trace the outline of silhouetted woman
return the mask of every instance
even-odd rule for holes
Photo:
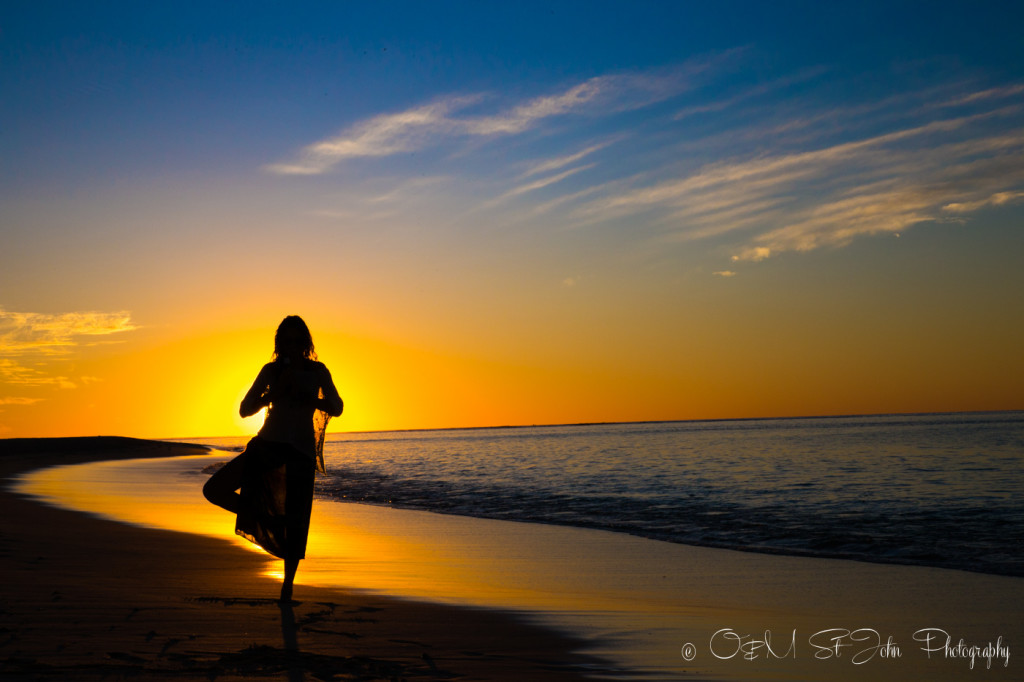
[[[267,406],[266,418],[257,436],[251,439],[244,452],[211,476],[202,491],[208,500],[236,514],[236,532],[284,561],[284,579],[281,591],[281,601],[290,601],[298,563],[305,555],[312,502],[314,470],[324,471],[322,449],[327,421],[343,412],[343,403],[326,366],[318,361],[310,332],[300,316],[288,316],[281,322],[276,332],[273,360],[262,368],[240,405],[240,415],[247,418]]]

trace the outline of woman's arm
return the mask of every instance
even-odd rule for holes
[[[343,401],[339,395],[329,371],[326,366],[321,363],[320,366],[322,372],[321,387],[323,398],[317,401],[317,409],[322,410],[333,417],[337,417],[342,414],[344,407]]]
[[[270,401],[267,397],[270,381],[270,371],[271,365],[267,364],[262,368],[253,384],[241,402],[239,409],[239,413],[242,418],[250,417],[264,407],[268,405]]]

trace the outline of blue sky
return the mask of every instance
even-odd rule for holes
[[[880,358],[889,334],[898,358],[918,358],[930,342],[941,346],[918,371],[939,373],[965,355],[993,360],[973,372],[988,378],[968,391],[963,377],[942,386],[951,409],[983,404],[953,396],[1009,392],[1014,345],[1024,332],[1001,315],[1021,304],[1020,223],[1024,209],[1024,8],[1014,3],[584,3],[366,3],[94,4],[35,3],[0,11],[0,232],[5,248],[0,260],[0,335],[23,340],[71,312],[118,320],[119,339],[220,325],[244,325],[301,303],[362,337],[544,371],[568,366],[634,391],[627,376],[658,382],[657,394],[707,389],[716,372],[738,391],[756,392],[805,372],[799,365],[806,356]],[[772,411],[760,403],[700,412],[668,401],[652,417]],[[711,357],[717,358],[698,381],[680,355]],[[780,338],[778,357],[739,338]],[[779,410],[813,410],[816,388]],[[6,392],[24,403],[17,372],[8,365]],[[958,337],[957,322],[979,328],[975,343]],[[766,357],[779,365],[761,378]]]
[[[293,161],[299,150],[378,119],[433,107],[445,109],[447,122],[514,116],[515,108],[564,96],[588,84],[607,93],[507,130],[422,128],[409,134],[445,140],[404,140],[385,156],[349,157],[360,163],[330,165],[335,174],[384,175],[396,167],[404,174],[448,172],[457,162],[470,173],[505,165],[512,174],[542,157],[565,158],[596,146],[620,167],[613,172],[595,158],[588,184],[664,169],[664,177],[685,176],[691,166],[861,140],[1022,101],[1017,91],[957,107],[948,103],[984,92],[1012,89],[1021,76],[1020,40],[1007,4],[886,3],[839,8],[808,3],[613,3],[501,4],[497,3],[313,4],[286,9],[271,3],[139,7],[109,3],[104,10],[39,3],[4,20],[5,184],[25,191],[63,181],[68,188],[178,172],[200,176],[242,174]]]

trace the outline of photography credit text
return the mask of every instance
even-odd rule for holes
[[[919,655],[930,660],[936,658],[962,662],[972,670],[984,663],[985,668],[991,669],[994,663],[1008,668],[1011,649],[1002,636],[984,643],[971,643],[960,637],[956,638],[941,628],[922,628],[912,633],[909,644],[903,648],[894,635],[880,633],[877,629],[864,627],[856,629],[832,628],[817,631],[802,640],[796,628],[780,637],[775,637],[770,629],[759,635],[741,633],[732,628],[722,628],[712,634],[706,644],[706,653],[718,660],[741,659],[746,661],[797,659],[801,651],[819,660],[844,659],[855,665],[862,665],[874,660],[903,658],[905,647],[909,655]],[[681,647],[681,655],[685,661],[694,661],[701,652],[695,644],[688,642]]]

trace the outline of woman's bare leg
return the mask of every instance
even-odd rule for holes
[[[291,601],[294,580],[298,565],[300,559],[286,559],[284,562],[284,579],[282,585],[280,600],[283,602],[287,602]]]
[[[244,457],[240,455],[230,461],[212,475],[203,488],[203,493],[207,500],[237,515],[242,509],[242,498],[236,491],[241,487],[244,468]]]

